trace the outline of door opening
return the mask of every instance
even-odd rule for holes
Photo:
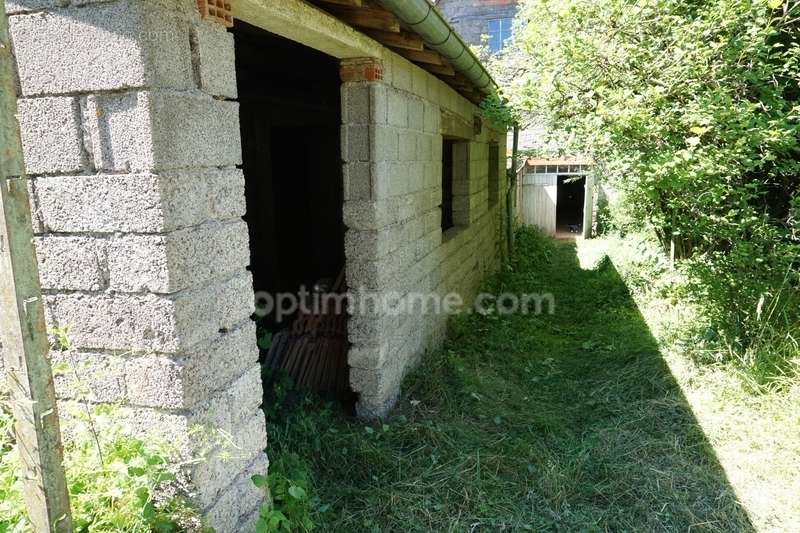
[[[342,171],[340,141],[341,111],[339,65],[335,58],[236,20],[234,29],[244,171],[252,272],[257,301],[258,342],[266,371],[265,389],[271,379],[288,374],[298,387],[350,399],[347,359],[347,310],[341,305],[326,305],[326,295],[344,293],[344,241]]]
[[[556,231],[557,235],[566,234],[580,235],[582,233],[585,192],[585,177],[581,176],[558,176],[557,183],[556,226]]]

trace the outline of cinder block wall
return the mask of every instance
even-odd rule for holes
[[[267,471],[265,419],[259,408],[262,392],[252,313],[253,300],[246,226],[241,219],[245,209],[239,130],[232,37],[222,27],[200,21],[195,0],[120,0],[114,1],[6,0],[19,80],[19,115],[32,202],[37,247],[50,327],[67,328],[77,352],[71,361],[91,391],[89,401],[115,403],[136,430],[163,432],[182,445],[185,454],[199,438],[188,434],[198,423],[231,433],[237,448],[225,450],[233,458],[223,461],[217,448],[203,461],[183,472],[194,499],[218,532],[246,530],[264,496],[249,482],[250,475]],[[55,379],[64,408],[75,393],[70,372]],[[54,361],[65,359],[65,353],[53,353]]]
[[[413,297],[413,293],[460,293],[468,303],[475,296],[481,279],[498,267],[502,255],[505,178],[505,132],[493,132],[485,123],[480,134],[474,134],[474,119],[480,110],[439,79],[389,51],[383,59],[384,80],[343,83],[343,126],[342,130],[344,167],[347,274],[349,289],[383,294],[396,293],[401,302]],[[351,385],[360,395],[359,414],[370,417],[383,415],[396,403],[402,379],[424,351],[435,347],[444,339],[447,317],[441,314],[416,312],[399,314],[355,308],[349,325]],[[442,176],[442,141],[444,135],[461,138],[460,154],[464,161],[463,173],[454,183],[457,226],[443,234],[441,227]],[[498,177],[499,201],[490,207],[488,199],[488,142],[499,144]]]

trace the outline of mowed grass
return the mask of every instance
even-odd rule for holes
[[[516,253],[510,268],[487,282],[487,290],[520,293],[553,293],[556,303],[554,315],[464,316],[453,320],[449,340],[443,349],[424,356],[420,367],[406,381],[399,404],[388,420],[369,424],[308,403],[271,415],[269,451],[274,469],[301,459],[316,504],[311,515],[321,531],[750,531],[755,528],[731,486],[711,444],[681,389],[699,374],[687,361],[681,368],[682,385],[677,382],[623,278],[603,250],[604,241],[592,243],[595,258],[589,267],[580,265],[575,243],[550,241],[528,230],[518,234]],[[783,451],[784,469],[798,467],[789,449]],[[772,530],[793,531],[779,522],[782,517],[770,514]],[[734,432],[749,421],[731,418],[725,431]],[[730,390],[741,391],[735,379],[727,381]],[[714,409],[714,404],[700,400],[701,408]],[[791,499],[783,506],[785,511],[795,504]],[[734,395],[733,403],[746,401]]]

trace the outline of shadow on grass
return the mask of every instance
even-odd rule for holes
[[[450,339],[443,350],[425,357],[420,369],[408,379],[401,403],[391,419],[372,427],[338,416],[330,410],[299,410],[270,425],[273,458],[294,452],[306,461],[318,497],[328,505],[313,509],[315,519],[325,531],[754,531],[721,467],[617,270],[607,257],[593,270],[580,269],[574,243],[549,241],[532,232],[521,233],[511,271],[488,281],[489,290],[522,293],[553,293],[557,302],[554,315],[466,316],[453,320]]]

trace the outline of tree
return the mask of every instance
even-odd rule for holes
[[[604,179],[622,194],[615,218],[651,226],[666,249],[674,244],[693,283],[695,297],[702,298],[710,320],[737,351],[747,350],[763,331],[765,309],[774,309],[787,327],[797,327],[800,243],[800,154],[798,120],[800,116],[800,4],[772,0],[524,0],[515,37],[514,62],[531,65],[506,83],[506,93],[520,113],[536,114],[552,129],[567,132],[573,142],[570,151],[589,153],[600,163]]]

